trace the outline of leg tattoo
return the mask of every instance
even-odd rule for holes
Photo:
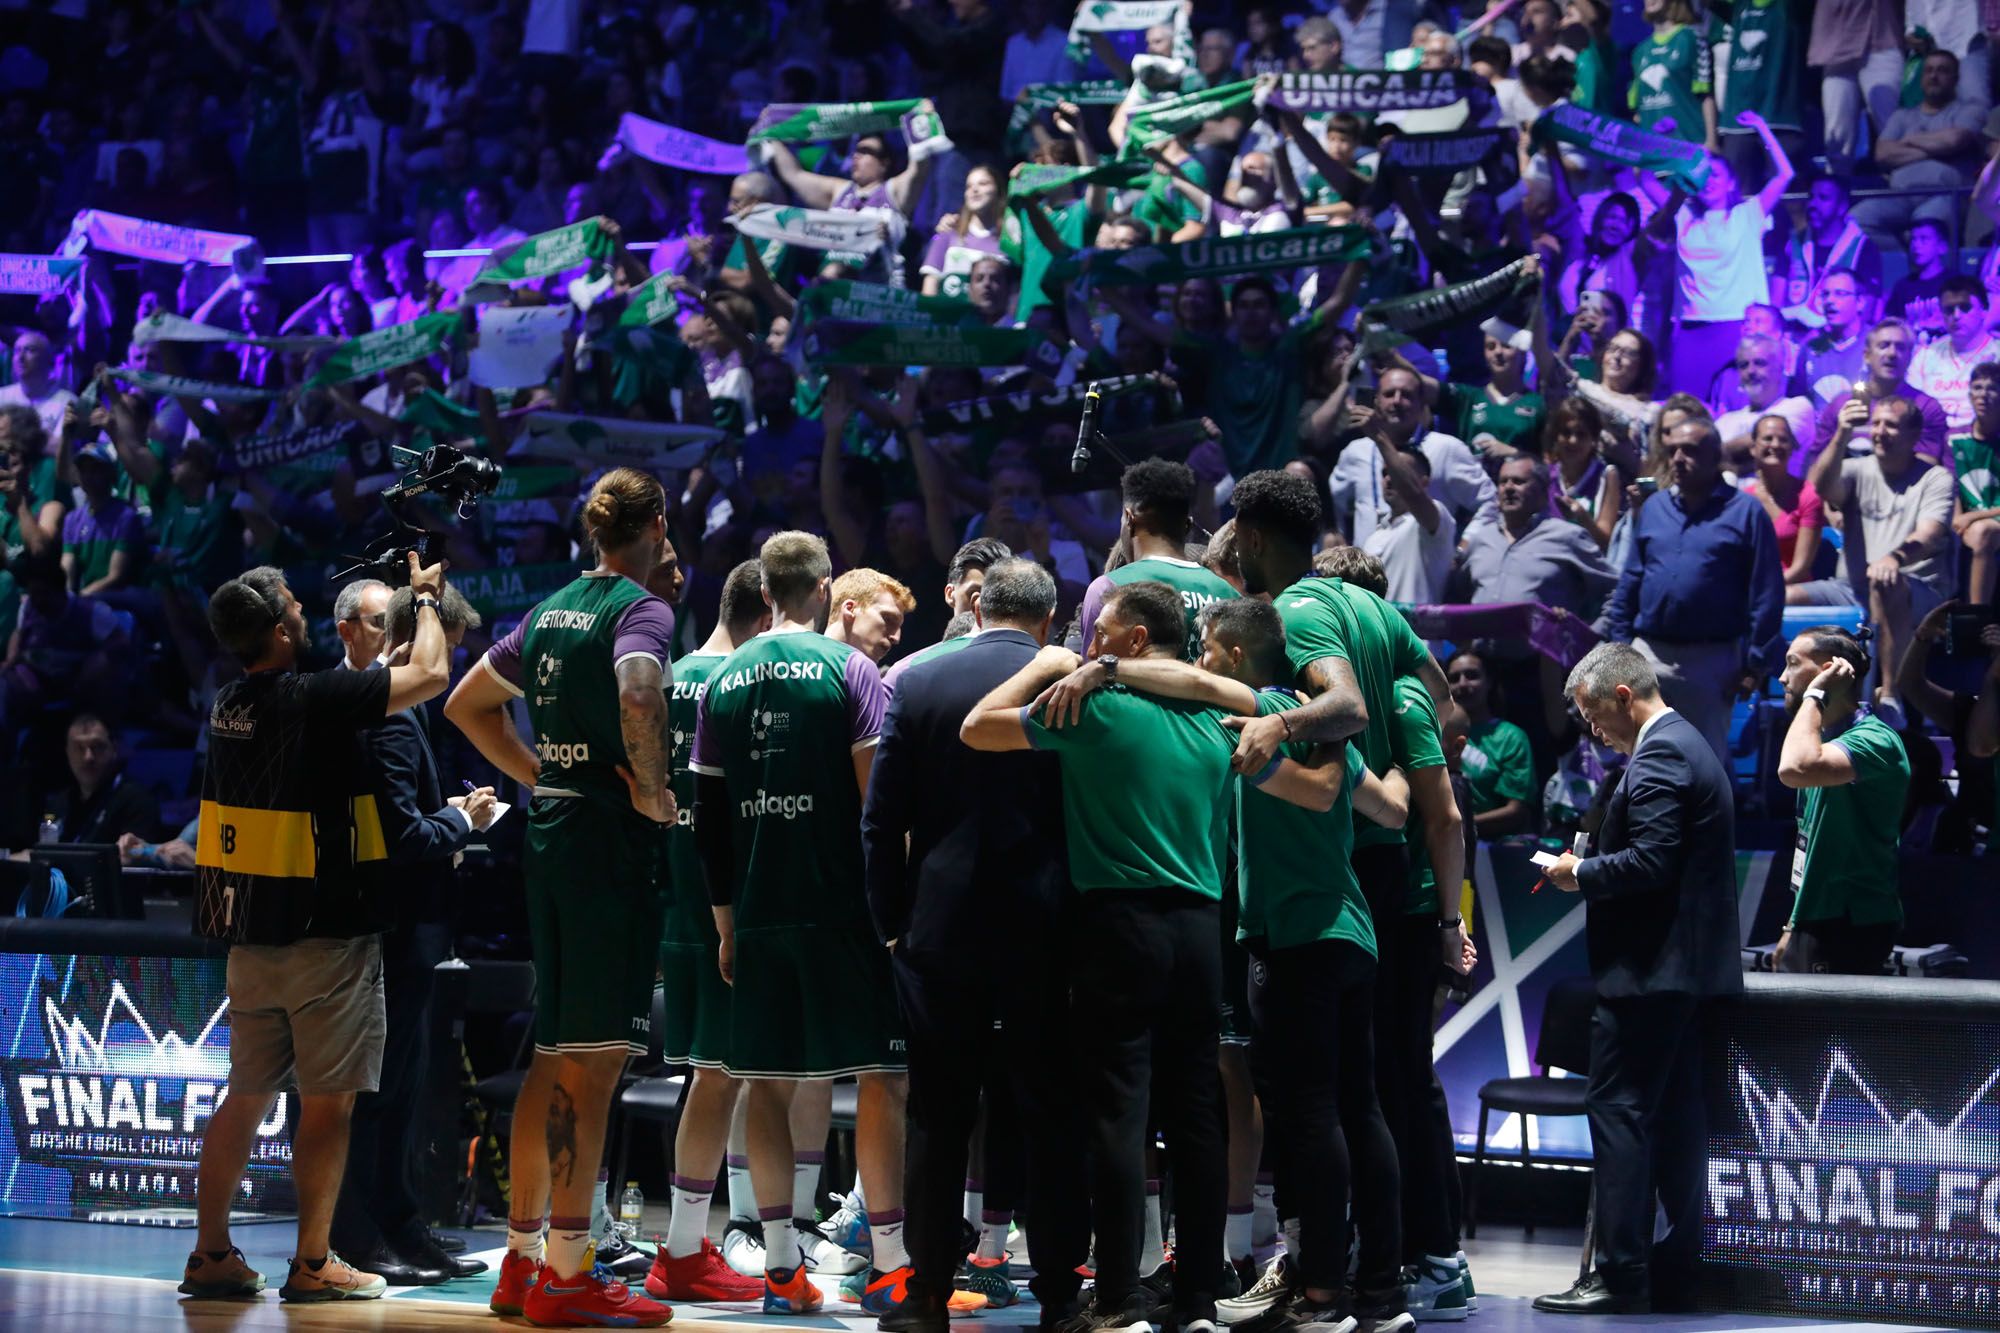
[[[577,1164],[577,1113],[572,1094],[559,1081],[551,1091],[546,1126],[546,1133],[552,1185],[560,1188],[572,1184]]]

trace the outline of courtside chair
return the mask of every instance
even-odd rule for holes
[[[1485,1162],[1490,1113],[1521,1114],[1520,1163],[1525,1172],[1533,1169],[1528,1119],[1585,1115],[1584,1099],[1590,1062],[1590,1028],[1597,997],[1594,982],[1589,978],[1569,978],[1556,982],[1547,995],[1537,1039],[1534,1059],[1542,1072],[1532,1077],[1491,1079],[1479,1089],[1480,1118],[1472,1175],[1465,1193],[1465,1234],[1476,1237],[1478,1187]],[[1531,1189],[1524,1227],[1526,1236],[1534,1235],[1535,1221]],[[1575,1077],[1551,1075],[1553,1068]]]

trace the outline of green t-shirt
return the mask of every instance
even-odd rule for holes
[[[1078,891],[1175,888],[1220,901],[1230,808],[1235,735],[1223,726],[1223,714],[1214,708],[1137,693],[1119,684],[1086,695],[1079,720],[1052,730],[1030,715],[1023,720],[1031,746],[1057,754],[1063,768],[1063,804],[1072,879]]]
[[[1899,735],[1871,712],[1829,742],[1845,750],[1856,772],[1853,781],[1842,786],[1810,788],[1801,795],[1792,882],[1796,898],[1791,923],[1844,918],[1857,925],[1902,921],[1897,854],[1903,808],[1911,777],[1911,765]]]
[[[1145,190],[1131,211],[1137,219],[1166,239],[1186,223],[1201,220],[1201,207],[1178,190],[1171,175],[1156,172],[1150,176]],[[1178,164],[1180,170],[1191,183],[1205,190],[1210,189],[1207,173],[1198,161],[1191,157]]]
[[[1953,437],[1950,442],[1957,481],[1957,496],[1966,511],[1975,511],[2000,507],[2000,445],[1968,434]]]
[[[1697,144],[1705,140],[1706,129],[1701,107],[1702,98],[1712,91],[1711,54],[1708,45],[1693,28],[1676,24],[1662,35],[1657,32],[1635,46],[1632,59],[1635,80],[1628,91],[1628,101],[1640,128],[1654,133],[1658,122],[1669,117],[1675,122],[1670,136]]]
[[[1535,788],[1531,747],[1525,732],[1516,725],[1501,719],[1494,719],[1472,727],[1461,761],[1462,771],[1471,794],[1475,813],[1482,813],[1496,808],[1510,800],[1532,801]]]
[[[1019,216],[1019,209],[1030,204],[1013,204],[1001,228],[1001,248],[1003,255],[1020,268],[1021,278],[1017,317],[1025,320],[1033,310],[1051,303],[1043,286],[1044,278],[1054,258],[1028,223]],[[1073,249],[1084,246],[1092,215],[1083,196],[1068,203],[1044,208],[1055,233],[1064,245]]]
[[[1438,414],[1456,424],[1453,433],[1480,454],[1484,450],[1473,441],[1481,435],[1490,435],[1502,444],[1539,452],[1539,434],[1546,411],[1545,399],[1537,392],[1524,392],[1505,402],[1497,401],[1487,387],[1445,383],[1440,386]]]
[[[631,793],[615,769],[626,762],[614,649],[618,623],[628,608],[650,594],[627,577],[585,573],[540,603],[524,622],[520,664],[524,692],[539,759],[537,787],[571,791],[629,809]]]
[[[1428,688],[1414,675],[1397,678],[1394,693],[1393,757],[1396,766],[1408,773],[1446,765],[1439,718]],[[1413,806],[1403,831],[1410,847],[1411,881],[1405,904],[1406,914],[1436,914],[1439,906],[1434,870],[1430,862],[1421,817]]]
[[[189,502],[176,487],[156,483],[153,488],[152,523],[157,553],[173,553],[172,568],[156,554],[151,569],[153,581],[208,592],[243,570],[244,553],[239,522],[231,507],[231,494],[215,487],[199,500]]]
[[[666,839],[670,889],[662,941],[669,945],[714,945],[718,937],[693,832],[696,779],[689,766],[701,701],[710,677],[725,658],[721,654],[693,652],[672,663],[672,678],[668,693],[668,724],[671,747],[671,786],[678,809],[677,823]]]
[[[1339,579],[1308,575],[1277,595],[1273,602],[1284,624],[1287,655],[1294,672],[1301,676],[1312,663],[1331,657],[1347,661],[1357,681],[1370,719],[1358,742],[1370,771],[1382,776],[1394,763],[1395,680],[1418,672],[1430,653],[1400,613],[1380,598]],[[1403,843],[1404,830],[1384,828],[1356,815],[1356,846]]]
[[[0,652],[11,635],[18,621],[20,598],[19,587],[10,566],[26,552],[26,546],[16,509],[12,503],[0,506],[0,554],[4,554],[6,560],[0,562]],[[49,503],[63,498],[56,477],[56,459],[46,455],[28,466],[26,479],[30,500],[29,511],[38,517],[42,508]]]
[[[1319,326],[1317,318],[1288,326],[1277,338],[1260,349],[1248,349],[1232,338],[1183,337],[1176,340],[1176,358],[1201,363],[1200,379],[1206,386],[1206,410],[1222,432],[1221,446],[1232,474],[1240,478],[1254,471],[1280,468],[1297,456],[1297,424],[1305,383],[1299,372],[1303,346]]]
[[[1329,939],[1346,940],[1375,955],[1377,948],[1369,910],[1351,863],[1354,825],[1351,804],[1353,779],[1365,771],[1360,751],[1350,742],[1344,744],[1345,777],[1332,807],[1326,812],[1312,811],[1265,792],[1240,777],[1237,786],[1239,941],[1262,939],[1272,948],[1289,948]],[[1270,689],[1257,694],[1260,717],[1300,707],[1300,699],[1288,690]],[[1284,757],[1305,763],[1313,747],[1302,742],[1281,746]]]
[[[1720,109],[1719,126],[1726,131],[1735,129],[1737,116],[1748,109],[1761,113],[1773,129],[1799,130],[1803,127],[1801,85],[1804,61],[1798,43],[1806,28],[1803,16],[1795,13],[1789,0],[1737,0],[1727,27],[1729,56],[1724,105]]]
[[[852,756],[878,741],[885,699],[880,673],[866,655],[820,634],[789,630],[760,634],[713,669],[700,705],[695,749],[689,764],[697,774],[725,778],[733,845],[735,926],[739,932],[807,927],[869,932],[859,829],[861,805]]]
[[[80,522],[89,534],[73,541],[67,533],[62,545],[63,555],[74,557],[77,587],[84,588],[110,575],[113,556],[122,552],[134,562],[127,567],[136,573],[148,550],[144,526],[131,503],[113,496],[107,498],[96,513],[72,513],[66,520],[66,528],[72,522]]]
[[[1184,559],[1145,557],[1121,566],[1102,576],[1109,588],[1144,581],[1162,582],[1173,588],[1181,596],[1187,629],[1183,660],[1191,662],[1199,658],[1201,650],[1199,619],[1204,608],[1217,601],[1234,599],[1239,595],[1233,587],[1202,565]],[[1095,627],[1086,625],[1086,633]]]
[[[1611,77],[1615,51],[1608,40],[1594,40],[1575,55],[1575,81],[1571,101],[1579,107],[1605,114],[1615,114],[1618,109],[1615,105],[1615,90]]]

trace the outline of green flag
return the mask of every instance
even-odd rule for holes
[[[503,286],[519,280],[548,276],[587,264],[594,266],[611,259],[616,254],[616,243],[602,227],[603,218],[593,218],[530,237],[494,254],[489,265],[478,274],[472,286],[477,287],[493,284]]]
[[[1367,258],[1372,250],[1372,236],[1367,228],[1311,226],[1225,238],[1204,237],[1177,244],[1158,244],[1121,250],[1083,249],[1051,265],[1044,283],[1077,283],[1081,287],[1173,284],[1197,276],[1220,278],[1246,272],[1339,264]]]
[[[1359,314],[1365,342],[1376,349],[1397,346],[1411,337],[1448,324],[1479,324],[1496,315],[1512,314],[1511,323],[1524,324],[1527,318],[1517,307],[1533,300],[1541,281],[1539,273],[1530,271],[1526,257],[1479,278],[1441,288],[1432,289],[1367,305]]]
[[[427,359],[442,349],[460,325],[461,315],[456,312],[435,312],[354,338],[333,349],[307,383],[308,388],[328,387],[379,374],[394,368]]]
[[[793,143],[846,138],[854,135],[886,132],[898,128],[904,115],[916,110],[921,104],[921,99],[815,104],[769,104],[759,113],[746,142],[769,140]]]
[[[674,274],[662,273],[650,278],[629,292],[624,309],[620,313],[617,324],[623,328],[650,327],[676,320],[680,309],[671,284]]]
[[[926,323],[885,324],[869,321],[822,319],[795,332],[804,360],[810,365],[923,365],[990,366],[1028,364],[1052,374],[1062,365],[1063,347],[1043,330]]]
[[[1079,106],[1096,105],[1119,105],[1127,94],[1127,85],[1115,80],[1091,80],[1080,82],[1043,83],[1026,85],[1018,95],[1011,113],[1007,132],[1010,136],[1019,134],[1026,129],[1038,113],[1066,102]]]
[[[1077,167],[1021,163],[1013,169],[1008,186],[1008,202],[1027,201],[1066,187],[1087,187],[1101,184],[1116,187],[1127,186],[1151,173],[1149,164],[1141,161],[1122,161],[1101,164],[1095,167]]]
[[[1128,160],[1141,157],[1145,150],[1162,141],[1221,116],[1250,106],[1257,86],[1255,80],[1247,80],[1167,98],[1150,104],[1134,112],[1126,122],[1126,138],[1119,157]]]
[[[1593,155],[1621,165],[1657,172],[1687,193],[1699,192],[1708,176],[1708,156],[1702,145],[1641,130],[1631,123],[1563,102],[1547,109],[1536,120],[1530,134],[1537,145],[1552,141],[1569,144]]]
[[[115,368],[111,373],[119,379],[150,393],[196,399],[213,399],[220,402],[253,402],[266,401],[279,397],[278,391],[231,383],[209,382],[127,366]]]
[[[399,420],[417,429],[448,438],[474,437],[483,439],[483,429],[479,411],[453,401],[435,390],[426,390],[420,397],[407,401]]]

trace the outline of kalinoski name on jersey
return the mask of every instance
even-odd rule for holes
[[[770,680],[802,680],[819,681],[825,679],[826,663],[818,661],[793,661],[780,659],[756,664],[732,672],[726,677],[712,683],[712,687],[719,692],[727,693],[744,686]]]

